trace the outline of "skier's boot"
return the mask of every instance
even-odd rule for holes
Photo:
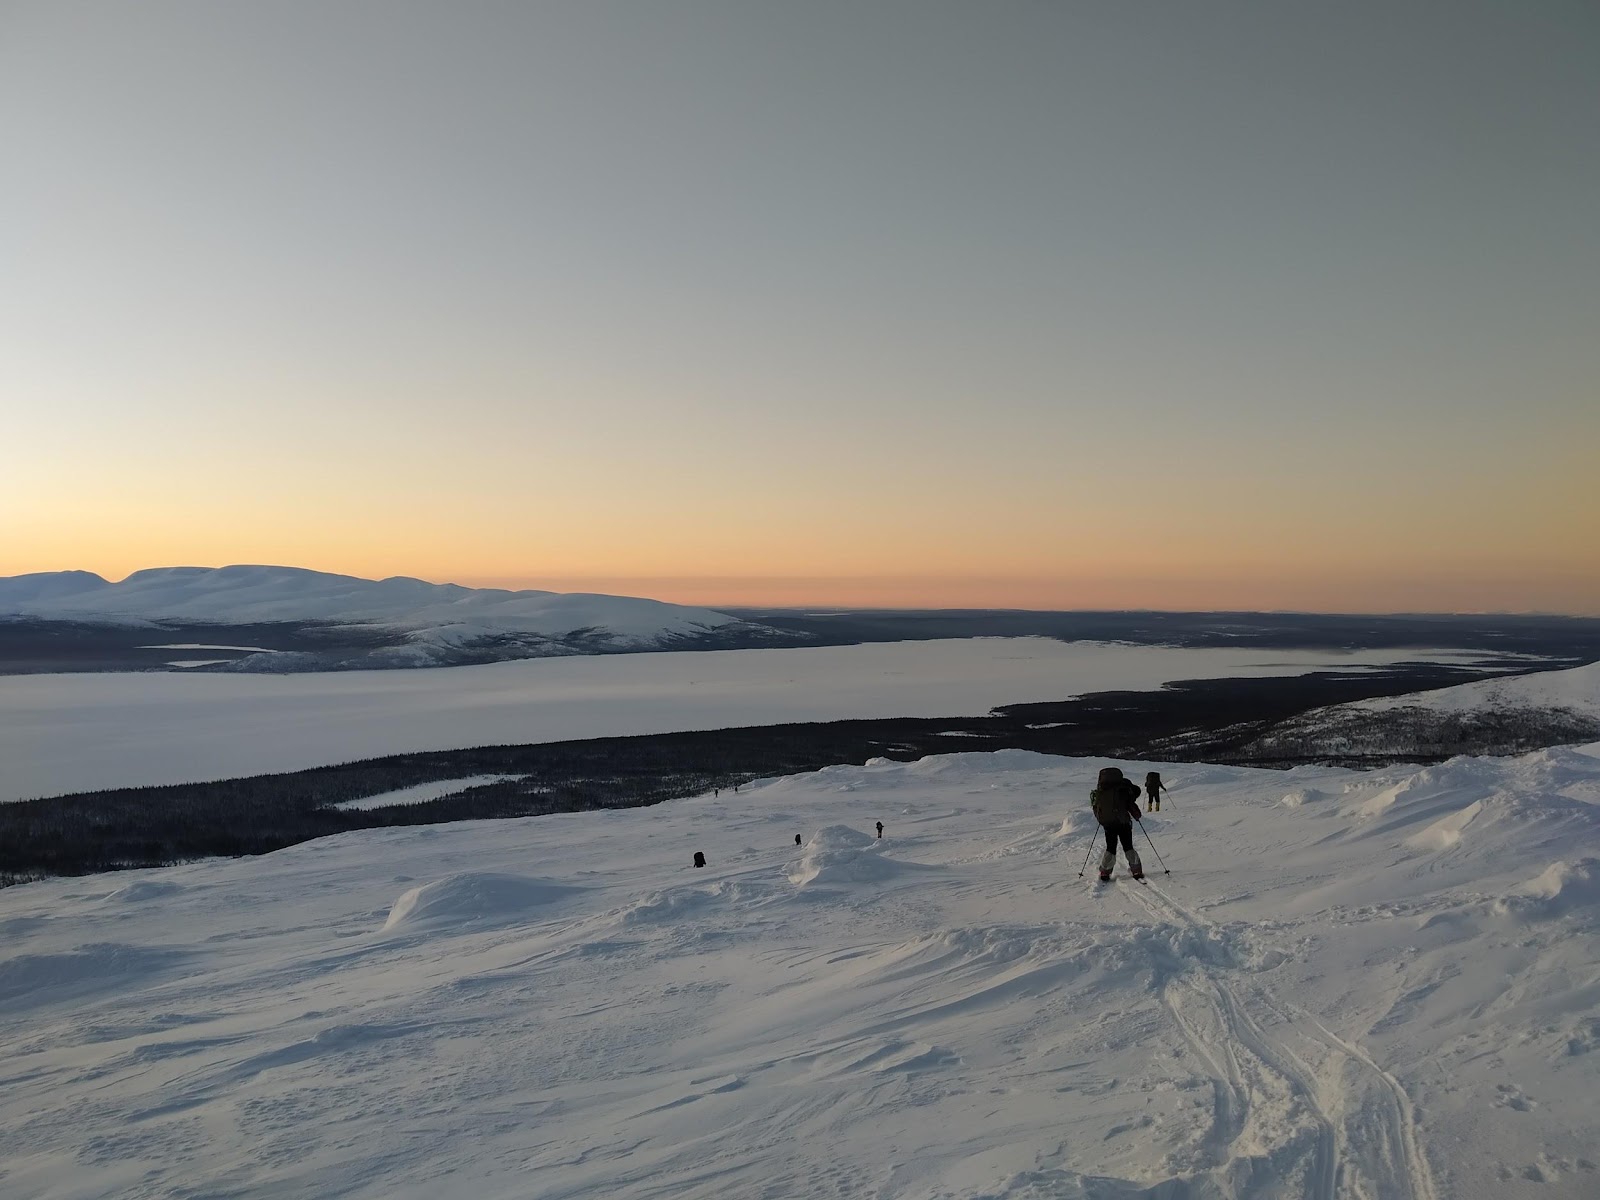
[[[1127,855],[1129,860],[1128,864],[1132,877],[1136,880],[1142,880],[1144,876],[1141,859],[1135,853]]]
[[[1099,875],[1099,882],[1109,882],[1112,878],[1111,871],[1101,871]]]

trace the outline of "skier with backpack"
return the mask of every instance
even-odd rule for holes
[[[1162,782],[1161,775],[1157,772],[1151,771],[1146,774],[1145,781],[1145,790],[1148,810],[1152,812],[1159,812],[1161,807],[1161,793],[1170,789]]]
[[[1095,817],[1105,831],[1106,847],[1100,863],[1100,882],[1110,881],[1115,863],[1117,846],[1120,841],[1132,878],[1143,880],[1142,862],[1132,843],[1132,822],[1142,818],[1137,802],[1141,792],[1139,786],[1124,777],[1119,767],[1107,767],[1100,770],[1097,785],[1091,794],[1092,809]]]

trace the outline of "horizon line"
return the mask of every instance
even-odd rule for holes
[[[227,563],[220,566],[181,565],[138,568],[116,580],[86,568],[21,572],[3,579],[42,575],[88,574],[117,587],[142,574],[166,571],[256,568],[321,574],[374,582],[405,578],[435,585],[508,592],[525,591],[643,598],[688,607],[806,613],[818,615],[876,612],[1066,614],[1234,615],[1332,617],[1512,617],[1583,620],[1600,619],[1600,614],[1556,607],[1371,605],[1325,606],[1292,603],[1257,605],[1226,603],[1164,606],[1122,602],[1083,603],[941,602],[937,600],[865,601],[844,596],[810,600],[737,598],[704,599],[707,590],[724,584],[731,589],[784,589],[785,585],[891,588],[931,584],[930,590],[965,587],[1063,588],[1075,586],[1178,587],[1173,577],[1116,577],[1082,580],[989,574],[779,575],[636,575],[602,574],[560,575],[542,579],[536,588],[528,576],[488,576],[466,573],[443,579],[408,573],[373,575],[270,563]],[[664,584],[669,591],[694,590],[701,596],[669,599],[644,593]],[[1190,581],[1189,587],[1217,588],[1230,585],[1225,577]]]

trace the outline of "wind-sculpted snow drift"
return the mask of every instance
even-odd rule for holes
[[[1600,858],[1590,856],[1574,861],[1556,861],[1536,877],[1511,889],[1503,904],[1505,911],[1537,918],[1550,918],[1572,914],[1591,925],[1600,917]]]
[[[1276,1200],[1492,1200],[1600,1195],[1596,967],[1600,957],[1600,744],[1367,772],[1321,766],[1278,771],[1122,761],[1130,775],[1160,769],[1174,803],[1143,822],[1172,872],[1140,885],[1124,878],[1102,888],[1077,874],[1097,839],[1086,796],[1101,763],[1011,751],[831,768],[654,808],[346,834],[256,858],[32,884],[0,891],[0,1193],[9,1199],[255,1195],[461,1200],[863,1196],[887,1200]]]
[[[526,920],[531,912],[570,896],[577,888],[506,873],[482,872],[463,872],[408,890],[395,902],[383,926],[384,930],[427,928],[481,929]]]
[[[816,832],[804,848],[804,854],[788,877],[796,885],[869,883],[888,880],[916,868],[917,864],[903,864],[886,853],[886,844],[869,834],[845,825],[830,825]]]

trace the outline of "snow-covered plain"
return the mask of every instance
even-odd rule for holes
[[[1139,837],[1152,884],[1079,879],[1092,830],[1085,797],[1099,763],[1006,751],[832,769],[653,808],[354,833],[255,858],[33,884],[0,891],[0,1192],[10,1200],[226,1196],[459,1200],[732,1197],[928,1200],[1153,1199],[1552,1200],[1600,1193],[1600,745],[1367,773],[1122,763],[1136,777],[1156,765],[1174,789],[1164,811],[1145,820],[1171,876]]]
[[[1481,656],[1461,651],[1363,651],[1346,654],[1276,650],[1204,649],[987,638],[832,647],[685,652],[531,660],[474,667],[262,676],[132,673],[0,676],[0,801],[94,789],[191,782],[304,768],[404,752],[845,718],[978,716],[1001,704],[1056,700],[1107,689],[1147,690],[1178,679],[1298,674],[1319,669],[1357,670],[1410,659],[1470,664]]]

